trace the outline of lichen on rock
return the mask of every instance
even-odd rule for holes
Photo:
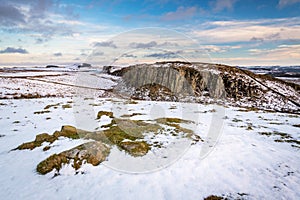
[[[113,112],[105,111],[99,111],[97,115],[97,119],[100,119],[103,115],[107,116],[111,118],[113,118]]]
[[[123,149],[131,155],[136,157],[138,156],[142,156],[146,155],[151,148],[150,148],[149,144],[144,141],[124,141],[126,142],[122,142],[118,145]]]
[[[124,151],[130,155],[136,157],[144,156],[150,151],[152,146],[157,148],[157,145],[152,144],[145,140],[145,136],[150,133],[153,134],[169,134],[177,137],[179,134],[197,142],[202,139],[194,135],[193,131],[185,128],[181,127],[180,123],[194,123],[191,121],[184,120],[177,118],[160,118],[151,122],[140,120],[133,120],[125,118],[115,118],[112,113],[104,111],[99,114],[100,115],[104,114],[113,118],[109,124],[105,125],[101,131],[90,132],[78,129],[69,125],[62,126],[61,131],[56,131],[51,135],[44,133],[36,135],[35,141],[24,143],[13,150],[33,149],[41,146],[45,141],[51,144],[61,137],[64,137],[72,139],[77,139],[81,138],[85,140],[92,140],[94,141],[82,144],[73,148],[50,156],[38,164],[36,169],[39,174],[46,174],[55,169],[58,173],[64,164],[70,164],[76,171],[85,163],[89,163],[94,166],[98,165],[106,159],[110,152],[111,146],[116,146],[119,150]],[[43,152],[49,150],[52,146],[48,145],[43,148]],[[169,129],[165,127],[167,125]]]
[[[72,167],[76,170],[78,170],[84,162],[92,164],[93,166],[97,166],[98,165],[106,159],[110,152],[110,147],[100,142],[95,141],[93,142],[89,142],[78,146],[66,151],[62,152],[58,154],[54,154],[49,157],[38,164],[36,169],[38,173],[42,174],[46,174],[50,172],[54,169],[58,171],[62,168],[63,164],[68,164],[72,162],[73,161]]]

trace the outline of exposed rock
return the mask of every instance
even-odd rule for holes
[[[45,160],[41,162],[38,164],[36,169],[38,173],[43,174],[43,175],[48,173],[55,169],[58,171],[60,170],[63,164],[67,163],[68,160],[64,154],[53,154]]]
[[[35,111],[34,114],[41,114],[50,113],[50,111],[48,110],[44,110],[42,111]]]
[[[44,133],[36,135],[36,137],[34,141],[30,142],[24,143],[20,145],[15,149],[14,150],[18,149],[19,150],[29,149],[31,150],[37,147],[40,147],[44,141],[45,142],[53,143],[57,138],[56,136],[47,134],[48,133]]]
[[[68,104],[65,104],[63,105],[62,106],[63,109],[69,108],[72,108],[72,105]]]
[[[144,156],[150,150],[150,146],[144,141],[128,141],[124,142],[121,142],[119,145],[119,146],[131,155],[134,156]]]
[[[99,111],[97,115],[97,119],[100,119],[103,115],[107,116],[111,118],[113,118],[113,113],[108,111]]]
[[[73,161],[73,166],[76,170],[79,169],[84,162],[92,164],[94,166],[98,165],[106,159],[110,152],[110,148],[106,145],[100,142],[90,142],[78,146],[66,151],[62,152],[58,154],[54,154],[38,164],[36,170],[41,174],[46,174],[50,172],[54,169],[58,171],[60,170],[63,164],[69,164]]]
[[[75,139],[79,139],[79,136],[76,128],[72,126],[66,125],[67,126],[62,126],[61,131],[55,131],[53,135],[57,137],[60,137],[61,136],[70,138]]]
[[[156,146],[150,143],[150,144],[143,140],[146,134],[150,133],[153,134],[164,134],[165,127],[161,125],[166,125],[173,130],[171,131],[167,131],[168,134],[177,136],[181,133],[180,137],[184,136],[191,139],[194,142],[202,141],[200,137],[195,135],[192,130],[180,127],[180,123],[193,123],[188,121],[177,118],[160,118],[152,122],[158,122],[156,123],[152,123],[139,120],[122,119],[113,117],[113,113],[111,113],[112,120],[111,123],[106,125],[105,130],[94,132],[90,132],[78,129],[69,125],[62,126],[61,131],[56,131],[51,135],[44,133],[37,135],[34,141],[24,143],[13,150],[33,149],[41,146],[44,142],[48,142],[51,144],[60,137],[67,137],[73,139],[83,138],[82,139],[94,140],[95,141],[83,144],[69,150],[56,154],[54,154],[38,164],[36,170],[41,174],[45,174],[50,172],[54,169],[59,171],[64,164],[72,164],[73,169],[77,170],[86,162],[95,166],[104,161],[109,154],[111,146],[115,145],[121,150],[123,150],[132,156],[145,156],[151,148]],[[48,145],[43,148],[43,152],[49,150],[52,146]]]
[[[124,96],[128,96],[134,99],[151,100],[193,102],[204,103],[216,103],[234,106],[239,106],[284,112],[300,113],[300,101],[299,86],[295,84],[290,83],[265,75],[259,75],[243,69],[224,65],[201,63],[173,62],[160,62],[153,64],[142,64],[134,65],[116,70],[112,72],[109,70],[110,75],[122,76],[122,80],[114,89],[115,92]]]
[[[43,134],[36,135],[35,142],[41,142],[41,143],[46,141],[47,142],[53,143],[57,138],[55,136],[47,134],[48,133],[41,133]]]
[[[44,133],[36,135],[36,136],[35,140],[30,142],[24,143],[20,145],[15,149],[14,150],[19,149],[17,150],[29,149],[31,150],[42,145],[43,142],[49,142],[50,144],[57,140],[59,136],[60,137],[65,137],[73,139],[79,139],[80,135],[82,137],[90,133],[82,130],[77,130],[75,127],[67,125],[66,126],[62,126],[61,131],[56,131],[51,135]]]
[[[136,88],[136,90],[134,94],[132,96],[133,99],[145,99],[147,96],[149,100],[168,101],[177,101],[177,98],[173,92],[166,87],[158,84],[152,83],[154,84],[151,84],[145,85],[139,88]],[[144,97],[142,98],[139,97]]]
[[[209,196],[203,199],[206,200],[224,200],[224,198],[220,196],[212,195]]]

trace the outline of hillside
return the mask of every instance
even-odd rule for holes
[[[291,83],[265,75],[256,74],[247,70],[229,66],[216,64],[175,62],[160,62],[152,64],[140,64],[118,69],[117,67],[104,67],[104,71],[111,75],[122,77],[122,81],[115,87],[115,92],[128,96],[135,99],[144,100],[179,101],[183,102],[214,103],[218,103],[223,105],[240,106],[255,109],[271,110],[274,111],[298,113],[300,102],[299,85]]]

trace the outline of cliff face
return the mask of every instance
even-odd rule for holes
[[[110,67],[106,67],[106,72],[118,76],[122,76],[122,82],[115,88],[115,92],[137,99],[177,101],[189,101],[203,103],[216,102],[227,105],[251,107],[281,111],[295,112],[299,112],[299,102],[300,96],[298,91],[299,87],[267,76],[258,75],[238,68],[222,65],[199,63],[169,62],[161,62],[153,64],[143,64],[130,66],[119,70],[110,71]]]

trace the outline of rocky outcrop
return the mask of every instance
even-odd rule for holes
[[[151,100],[195,102],[204,103],[210,103],[215,102],[227,105],[237,106],[252,107],[269,110],[298,113],[300,104],[299,85],[288,83],[278,79],[265,75],[259,75],[243,69],[224,65],[201,63],[173,62],[161,62],[152,64],[140,64],[118,69],[111,66],[105,68],[106,73],[117,76],[122,76],[122,80],[113,91],[124,96],[128,96],[134,99]]]

